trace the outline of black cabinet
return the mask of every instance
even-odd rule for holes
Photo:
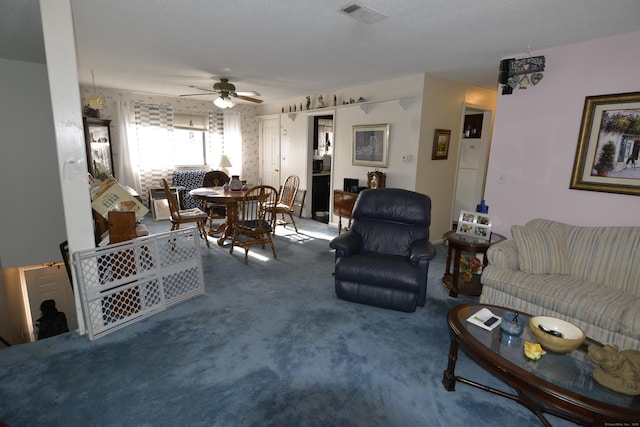
[[[466,114],[464,121],[464,136],[467,138],[481,138],[482,129],[483,121],[483,114]]]
[[[86,148],[88,172],[96,179],[103,180],[109,175],[114,176],[113,157],[111,147],[110,120],[106,120],[88,117],[83,117]]]
[[[322,174],[320,175],[313,175],[312,188],[312,218],[324,222],[328,222],[328,218],[330,194],[330,174]]]

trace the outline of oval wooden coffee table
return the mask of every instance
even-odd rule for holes
[[[449,311],[448,318],[451,340],[447,368],[444,372],[442,383],[446,391],[454,391],[456,382],[461,382],[516,401],[530,410],[547,426],[551,425],[545,417],[545,413],[560,417],[580,424],[598,426],[637,425],[640,420],[640,397],[618,393],[604,387],[593,380],[591,373],[596,366],[586,356],[588,345],[602,345],[588,337],[579,349],[566,354],[549,352],[536,362],[524,357],[523,341],[536,342],[527,326],[520,337],[511,337],[501,332],[499,326],[489,332],[465,320],[484,307],[501,317],[508,308],[479,304],[460,304]],[[455,370],[459,346],[470,357],[491,373],[514,389],[513,395],[456,375]],[[527,325],[529,315],[520,313]]]

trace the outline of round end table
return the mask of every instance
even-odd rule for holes
[[[493,232],[489,241],[474,237],[456,233],[456,231],[450,231],[444,234],[443,238],[447,243],[448,248],[446,266],[446,271],[442,279],[442,285],[451,290],[449,294],[452,297],[457,297],[459,293],[463,295],[474,296],[479,296],[481,292],[482,288],[480,281],[480,275],[474,274],[471,282],[467,283],[459,280],[460,276],[460,271],[461,257],[463,252],[468,252],[476,254],[485,254],[491,245],[506,240],[506,236]],[[488,261],[486,256],[484,256],[483,263],[483,268],[487,266]],[[453,255],[453,274],[451,271],[452,253]]]

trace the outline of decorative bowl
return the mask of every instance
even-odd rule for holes
[[[509,335],[517,336],[521,335],[524,329],[525,323],[524,319],[521,316],[520,318],[518,313],[507,311],[502,315],[502,319],[500,325],[501,331]]]
[[[566,353],[576,349],[581,345],[585,338],[585,333],[578,327],[570,323],[560,319],[546,316],[534,316],[529,318],[529,326],[533,335],[542,346],[544,348],[548,350],[560,353]]]

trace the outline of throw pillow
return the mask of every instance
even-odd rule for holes
[[[518,261],[520,270],[530,274],[569,274],[570,270],[568,256],[568,252],[565,233],[563,227],[559,224],[545,228],[541,228],[521,226],[516,225],[512,226],[511,232],[518,250]]]

